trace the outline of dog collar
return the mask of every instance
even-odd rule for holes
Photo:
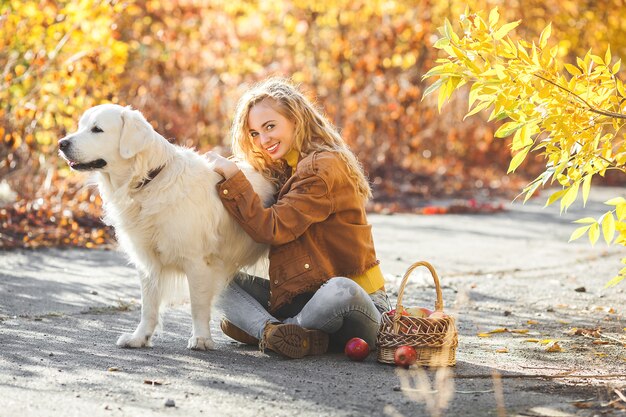
[[[147,177],[142,180],[134,189],[138,190],[142,188],[151,182],[162,170],[165,166],[163,165],[151,171],[150,171],[147,176]]]

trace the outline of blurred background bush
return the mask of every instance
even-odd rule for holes
[[[407,0],[250,1],[240,0],[158,0],[94,1],[4,0],[0,7],[0,182],[17,194],[4,193],[4,206],[0,211],[0,247],[55,245],[102,245],[110,241],[110,232],[98,222],[100,202],[94,192],[81,186],[85,179],[69,172],[57,155],[56,140],[76,128],[80,114],[90,106],[107,102],[131,105],[142,111],[155,128],[170,141],[204,151],[219,146],[228,154],[227,136],[236,101],[250,84],[275,74],[293,78],[325,110],[363,163],[373,185],[374,197],[370,210],[413,211],[434,198],[489,198],[515,195],[526,181],[542,171],[540,159],[527,161],[512,177],[505,176],[510,156],[509,143],[492,137],[498,126],[478,116],[463,122],[468,98],[459,95],[438,114],[434,97],[421,102],[427,84],[420,79],[434,65],[439,53],[432,45],[445,18],[457,20],[468,4],[472,10],[488,10],[497,5],[504,20],[523,19],[515,34],[529,41],[537,39],[542,29],[552,21],[552,42],[558,42],[561,60],[571,62],[591,48],[599,53],[610,43],[614,56],[626,57],[626,5],[624,0],[585,1],[501,0],[449,1]]]

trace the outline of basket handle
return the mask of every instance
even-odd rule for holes
[[[420,261],[411,265],[406,272],[400,285],[396,306],[396,309],[394,317],[394,321],[398,320],[401,314],[399,308],[401,305],[404,289],[410,275],[416,268],[420,266],[424,266],[429,269],[435,284],[436,296],[435,311],[443,311],[443,299],[438,276],[433,266],[429,263],[425,261]]]

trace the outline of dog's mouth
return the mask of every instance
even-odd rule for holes
[[[99,169],[105,167],[108,163],[103,159],[98,159],[93,161],[85,163],[81,163],[69,160],[68,161],[69,166],[73,169],[79,171],[87,171]]]

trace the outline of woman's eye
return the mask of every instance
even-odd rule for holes
[[[271,130],[276,126],[273,124],[268,124],[266,127],[267,130]]]
[[[250,135],[253,139],[254,138],[259,135],[258,134],[257,132],[251,132]]]
[[[92,127],[91,132],[94,133],[101,133],[104,131],[97,126],[93,126],[95,127]]]

